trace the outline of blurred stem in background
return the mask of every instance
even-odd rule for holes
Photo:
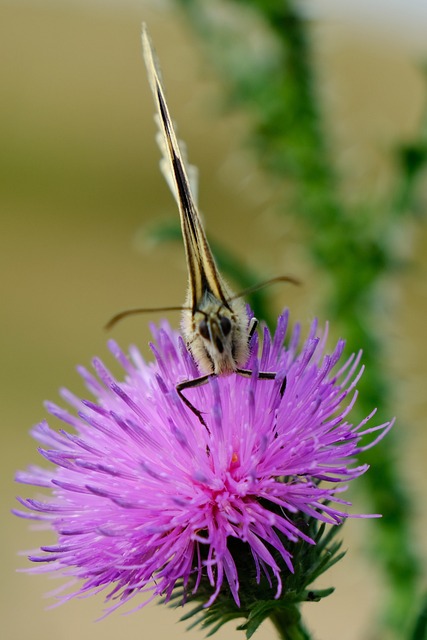
[[[316,89],[309,38],[309,25],[297,11],[297,2],[270,0],[233,0],[205,3],[200,0],[176,0],[200,36],[228,84],[233,106],[250,113],[253,129],[253,142],[263,169],[292,184],[294,204],[283,211],[288,215],[292,212],[305,222],[307,249],[329,280],[331,295],[325,302],[325,314],[337,323],[350,351],[363,349],[366,371],[359,385],[359,408],[365,417],[375,407],[379,407],[380,419],[391,413],[388,403],[389,381],[380,367],[382,353],[380,287],[386,276],[398,267],[393,243],[396,227],[414,209],[416,185],[427,160],[427,133],[425,128],[412,143],[399,146],[396,153],[395,192],[374,205],[369,195],[355,206],[346,204],[328,151]],[[397,467],[396,432],[365,455],[372,467],[363,479],[372,512],[384,514],[375,527],[374,553],[386,576],[385,618],[388,625],[400,639],[414,618],[417,605],[419,572],[411,532],[411,505]],[[219,264],[244,288],[258,280],[235,261],[218,250]],[[256,309],[258,317],[271,319],[272,312],[262,294]],[[259,38],[254,48],[254,27],[265,36],[264,49]],[[400,433],[404,426],[399,416]]]

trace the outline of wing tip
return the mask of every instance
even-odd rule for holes
[[[144,48],[150,45],[150,41],[148,31],[147,23],[144,20],[141,25],[141,37],[143,48]]]
[[[148,77],[153,91],[155,90],[155,86],[159,83],[157,66],[156,66],[154,49],[151,40],[146,22],[142,22],[141,36],[142,50],[143,56],[148,73]]]

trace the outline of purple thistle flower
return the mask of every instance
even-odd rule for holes
[[[43,444],[40,453],[56,466],[53,471],[35,467],[17,475],[17,481],[50,489],[49,499],[18,499],[30,512],[14,511],[22,517],[41,521],[57,533],[57,545],[41,547],[42,554],[29,557],[39,565],[30,571],[54,571],[78,581],[78,589],[60,600],[110,588],[106,600],[118,599],[112,610],[142,592],[169,599],[178,583],[196,593],[202,582],[210,587],[209,606],[223,588],[228,588],[239,606],[239,577],[235,559],[230,551],[231,539],[240,540],[253,558],[255,581],[276,579],[272,597],[279,597],[287,572],[294,572],[290,548],[297,541],[315,542],[298,526],[298,513],[335,525],[346,519],[348,503],[338,497],[349,481],[363,474],[369,467],[355,464],[354,456],[379,441],[392,426],[393,421],[372,428],[364,428],[374,412],[355,427],[346,420],[357,398],[356,385],[362,373],[359,354],[350,358],[336,371],[345,343],[340,340],[331,355],[324,355],[326,336],[316,337],[317,325],[314,321],[307,339],[299,352],[300,328],[296,325],[286,348],[284,344],[289,314],[281,315],[273,338],[265,328],[260,356],[257,337],[253,337],[247,367],[254,372],[249,379],[236,374],[210,379],[207,385],[186,390],[189,401],[202,411],[208,430],[177,396],[176,383],[199,376],[197,368],[180,335],[163,322],[160,328],[153,327],[155,362],[146,363],[135,346],[130,349],[129,359],[112,340],[108,346],[126,374],[124,382],[118,382],[99,359],[93,361],[96,377],[83,368],[78,369],[95,401],[81,400],[65,389],[60,395],[76,410],[73,414],[49,402],[46,409],[76,432],[53,431],[45,421],[34,427],[33,436]],[[275,380],[258,379],[257,371],[277,371]],[[360,446],[361,437],[377,431],[376,438],[364,447]],[[286,375],[286,387],[283,398],[279,392]]]

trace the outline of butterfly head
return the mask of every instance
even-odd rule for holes
[[[226,302],[222,302],[210,293],[207,292],[194,312],[187,308],[183,310],[182,325],[183,333],[190,351],[204,373],[213,373],[219,375],[226,375],[234,372],[246,362],[248,355],[248,329],[249,321],[245,304],[241,298]]]

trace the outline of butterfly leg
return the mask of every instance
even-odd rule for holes
[[[248,330],[248,341],[249,343],[256,330],[259,324],[257,318],[253,317],[252,317],[249,323]]]
[[[248,331],[248,341],[249,343],[254,334],[257,329],[259,323],[256,317],[252,317],[249,324]],[[275,379],[277,373],[273,372],[258,372],[258,379]],[[237,368],[236,372],[241,375],[246,377],[250,377],[253,371],[244,369]],[[280,396],[283,397],[286,386],[286,377],[285,377],[280,388]]]
[[[274,380],[276,377],[276,372],[269,372],[262,371],[258,372],[258,379]],[[235,372],[245,377],[250,377],[253,373],[251,370],[238,368]],[[280,396],[283,397],[286,387],[287,377],[286,379],[286,375],[280,387]]]
[[[183,402],[197,417],[203,426],[210,432],[210,431],[203,417],[201,412],[192,404],[184,394],[183,391],[187,389],[197,387],[206,384],[213,374],[208,374],[191,380],[187,380],[180,383],[176,385],[176,389],[178,394],[180,398]]]

